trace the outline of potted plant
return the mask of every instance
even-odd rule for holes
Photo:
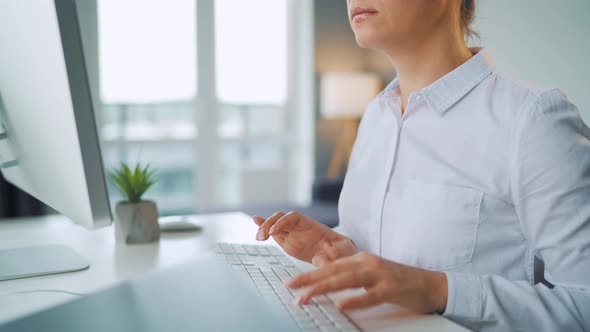
[[[117,240],[128,244],[137,243],[146,243],[157,241],[160,236],[160,231],[158,221],[158,211],[155,201],[142,200],[142,197],[148,189],[156,183],[155,170],[151,169],[149,163],[144,167],[138,162],[133,169],[126,164],[122,162],[120,166],[109,173],[109,177],[115,186],[123,195],[125,200],[117,203],[115,209],[115,236]]]

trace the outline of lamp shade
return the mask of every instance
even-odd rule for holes
[[[320,85],[320,96],[321,114],[323,118],[330,119],[357,118],[361,116],[369,102],[375,97],[381,87],[381,81],[378,75],[370,73],[356,72],[352,73],[336,72],[322,74]]]

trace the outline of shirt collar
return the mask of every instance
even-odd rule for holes
[[[480,48],[472,48],[471,51],[475,54],[470,59],[458,67],[421,90],[418,93],[423,96],[430,108],[442,115],[446,111],[474,88],[490,74],[494,71],[495,67],[488,50]],[[397,77],[383,90],[379,96],[381,100],[388,97],[394,97],[399,98],[399,83]]]

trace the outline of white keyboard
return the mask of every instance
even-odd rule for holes
[[[357,327],[340,311],[328,297],[324,296],[314,298],[308,304],[300,305],[294,303],[295,295],[290,289],[284,286],[284,282],[292,278],[301,272],[287,256],[277,247],[261,245],[252,245],[217,243],[212,247],[216,254],[221,260],[225,261],[240,275],[250,280],[264,298],[273,305],[281,307],[288,312],[303,331],[358,331]]]

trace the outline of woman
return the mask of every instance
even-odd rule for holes
[[[590,329],[590,129],[584,125],[575,107],[557,90],[539,90],[516,82],[496,71],[486,49],[468,49],[464,40],[474,16],[475,2],[466,0],[347,0],[349,19],[359,46],[380,51],[387,55],[396,69],[397,78],[369,104],[361,122],[339,203],[340,227],[334,231],[299,213],[278,213],[266,219],[253,217],[260,228],[256,239],[265,240],[272,236],[288,254],[319,266],[317,270],[297,276],[288,286],[304,289],[298,301],[305,302],[317,295],[349,288],[365,287],[366,294],[338,303],[342,309],[362,308],[383,303],[394,303],[422,313],[439,313],[469,328],[479,330],[536,330],[569,331]]]

